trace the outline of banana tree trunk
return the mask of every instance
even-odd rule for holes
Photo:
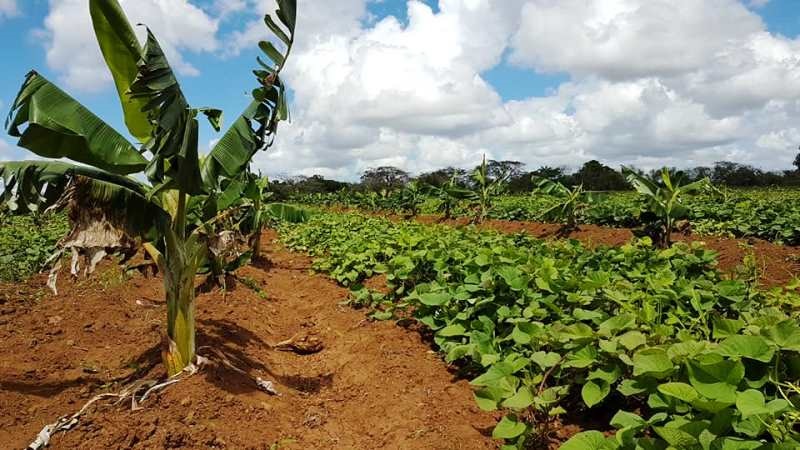
[[[166,251],[163,257],[164,286],[167,304],[167,334],[162,356],[169,376],[174,376],[195,361],[195,301],[194,281],[197,270],[200,250],[197,235],[186,236],[186,195],[180,192],[178,207],[174,219],[173,228],[166,231]]]
[[[195,360],[195,299],[194,282],[196,269],[193,264],[181,261],[173,256],[167,258],[167,269],[164,275],[164,283],[167,305],[167,340],[163,357],[166,368],[169,376],[176,375]]]

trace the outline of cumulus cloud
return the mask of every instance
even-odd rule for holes
[[[484,153],[487,157],[518,160],[531,165],[577,165],[593,157],[611,165],[634,164],[644,167],[703,165],[726,159],[775,169],[789,167],[800,141],[800,40],[770,33],[754,7],[763,6],[764,0],[609,0],[595,3],[582,0],[439,0],[435,8],[420,0],[406,1],[407,19],[372,16],[368,11],[371,0],[317,1],[299,5],[297,42],[284,76],[293,91],[292,123],[282,125],[275,148],[257,156],[255,167],[270,175],[298,173],[352,179],[369,166],[395,165],[416,173],[446,166],[473,167]],[[193,68],[179,58],[183,51],[212,51],[228,57],[268,37],[261,17],[275,7],[274,0],[208,1],[213,17],[184,0],[128,0],[123,3],[134,20],[152,23],[180,70],[191,73]],[[51,0],[51,12],[45,27],[48,34],[48,60],[74,86],[95,87],[107,80],[86,15],[78,9],[85,0]],[[509,63],[532,74],[552,72],[566,75],[567,80],[546,95],[507,101],[482,74]],[[219,39],[218,24],[222,20],[236,28]]]
[[[500,2],[485,0],[439,0],[437,11],[420,1],[408,1],[407,24],[392,17],[364,20],[363,2],[355,2],[344,22],[360,24],[338,30],[322,23],[319,29],[303,28],[308,37],[295,54],[285,76],[295,90],[294,123],[283,128],[276,150],[257,159],[257,166],[274,173],[316,173],[353,179],[366,167],[391,164],[413,171],[425,171],[448,165],[473,166],[484,153],[491,157],[520,160],[534,167],[545,164],[574,166],[592,157],[613,165],[636,164],[643,166],[710,164],[725,158],[769,168],[787,167],[796,151],[796,124],[800,116],[797,105],[800,96],[800,41],[769,33],[760,17],[736,0],[671,0],[586,2],[582,0],[525,0]],[[480,74],[505,62],[509,62],[539,72],[563,72],[571,77],[546,96],[506,102]]]
[[[764,28],[761,19],[736,0],[616,0],[588,3],[582,0],[529,0],[521,9],[521,26],[514,36],[512,62],[542,70],[567,72],[579,75],[597,75],[611,79],[626,79],[650,76],[669,76],[706,67],[720,49]]]
[[[71,88],[86,91],[98,91],[109,87],[110,79],[94,36],[86,0],[50,0],[50,8],[42,29],[36,33],[44,40],[47,64],[61,74],[63,82]],[[219,46],[216,36],[219,21],[211,17],[200,8],[185,0],[122,0],[121,4],[132,24],[145,23],[153,30],[176,71],[184,75],[198,75],[198,70],[183,58],[182,51],[203,52],[214,52]],[[143,27],[135,27],[142,40],[144,36]]]

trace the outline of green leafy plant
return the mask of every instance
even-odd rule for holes
[[[655,244],[661,248],[668,248],[672,242],[672,234],[675,230],[676,221],[688,219],[689,210],[684,204],[684,196],[690,194],[712,190],[712,185],[708,179],[704,179],[688,184],[682,184],[680,180],[672,180],[669,170],[665,167],[661,172],[661,183],[656,182],[628,168],[622,168],[628,181],[640,195],[644,196],[649,210],[657,218],[650,225]]]
[[[448,181],[439,186],[428,185],[426,188],[426,193],[437,201],[436,207],[435,211],[443,216],[444,220],[452,219],[454,211],[459,205],[463,201],[472,197],[474,193],[463,187],[459,186],[458,181],[458,177],[454,174]]]
[[[508,178],[508,174],[494,178],[490,177],[488,165],[484,154],[481,165],[476,168],[471,175],[471,179],[475,185],[475,189],[471,197],[471,201],[476,211],[474,219],[476,222],[481,223],[487,218],[492,207],[493,201],[504,192]]]
[[[800,331],[796,286],[766,291],[754,288],[746,280],[726,279],[716,270],[714,253],[697,244],[678,243],[663,251],[641,240],[619,247],[586,248],[576,241],[540,241],[527,236],[390,221],[361,215],[320,213],[302,225],[281,228],[281,236],[290,248],[307,251],[315,257],[315,267],[346,285],[356,285],[377,273],[385,274],[389,294],[380,302],[392,301],[396,309],[404,308],[433,333],[435,343],[447,361],[478,375],[471,380],[479,408],[504,412],[492,435],[505,441],[506,449],[550,447],[552,425],[560,418],[562,424],[589,416],[610,416],[608,425],[599,430],[588,430],[562,444],[564,449],[786,449],[800,446],[798,427],[800,393],[797,389]],[[608,438],[602,431],[617,430]]]
[[[564,224],[560,231],[563,235],[578,229],[578,223],[579,219],[585,210],[594,202],[594,198],[591,193],[584,190],[583,185],[576,185],[571,189],[559,182],[534,177],[534,181],[537,185],[537,191],[554,197],[558,199],[556,204],[547,209],[542,213],[542,217],[548,220],[555,220]]]
[[[69,230],[69,222],[65,214],[27,215],[22,216],[0,213],[0,281],[19,281],[26,278],[42,269],[50,256],[54,253],[58,242]]]
[[[419,214],[420,206],[425,200],[425,188],[419,181],[414,180],[407,183],[399,193],[397,205],[399,209],[405,212],[407,218],[411,218],[415,217]]]
[[[129,212],[128,231],[146,239],[163,275],[167,307],[167,324],[164,359],[169,376],[180,372],[195,359],[194,279],[198,266],[208,250],[201,236],[208,224],[197,225],[187,222],[188,213],[195,198],[220,193],[222,184],[244,172],[254,154],[272,145],[279,122],[288,116],[284,85],[279,76],[294,41],[296,5],[294,0],[278,0],[277,22],[269,15],[264,22],[286,49],[280,52],[271,41],[259,44],[270,62],[259,59],[260,68],[254,71],[258,82],[251,103],[203,160],[198,157],[198,116],[204,115],[215,129],[220,129],[222,112],[214,108],[190,108],[155,36],[148,29],[146,42],[143,48],[116,0],[90,0],[89,6],[96,37],[115,83],[128,130],[142,144],[139,150],[86,108],[36,72],[29,73],[12,107],[8,122],[9,135],[20,138],[17,144],[45,158],[65,158],[80,164],[51,161],[0,162],[0,175],[4,182],[3,201],[12,211],[22,213],[54,204],[64,190],[80,177],[89,181],[91,196],[125,203]],[[132,178],[131,174],[142,174],[148,183]]]

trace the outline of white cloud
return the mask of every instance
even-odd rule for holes
[[[420,1],[408,1],[408,23],[402,24],[392,17],[364,21],[363,2],[353,1],[344,22],[360,24],[339,29],[323,22],[302,30],[306,37],[288,64],[286,78],[295,91],[294,123],[282,127],[276,148],[256,161],[257,166],[269,173],[317,173],[354,179],[366,167],[391,164],[413,171],[424,171],[448,165],[473,166],[483,153],[493,157],[520,160],[534,167],[547,164],[575,166],[593,157],[613,165],[636,164],[644,166],[709,164],[726,158],[770,168],[787,167],[796,149],[792,128],[800,119],[800,42],[766,32],[762,19],[735,0],[667,0],[586,2],[582,0],[440,0],[438,13]],[[547,96],[505,102],[480,74],[497,65],[508,51],[511,61],[538,71],[564,72],[572,78]],[[304,17],[320,11],[300,8],[300,22],[317,23]],[[240,35],[239,45],[252,45],[253,36]]]
[[[17,5],[16,0],[0,0],[0,19],[3,19],[5,17],[13,17],[19,14],[19,10]]]
[[[293,89],[292,124],[282,124],[275,148],[257,156],[254,166],[268,174],[316,174],[354,180],[367,167],[390,164],[416,173],[445,166],[474,166],[485,152],[489,157],[520,160],[532,167],[543,165],[577,165],[593,157],[612,165],[635,164],[648,168],[664,165],[698,165],[728,159],[769,168],[788,168],[800,141],[800,41],[768,32],[761,18],[749,7],[760,6],[749,0],[602,0],[439,0],[437,9],[417,0],[407,1],[407,22],[391,17],[372,17],[367,11],[370,0],[314,1],[299,4],[296,45],[284,76]],[[126,0],[125,5],[133,20],[152,23],[174,62],[184,51],[214,51],[232,55],[267,37],[262,15],[275,7],[274,0],[208,1],[216,19],[184,0]],[[74,85],[94,87],[107,80],[87,18],[76,9],[83,0],[52,0],[48,61]],[[569,78],[547,95],[507,102],[481,74],[507,62],[530,69],[532,79],[539,72],[565,73]],[[243,22],[239,29],[217,41],[218,22],[234,23],[234,17]],[[191,66],[177,59],[183,72],[192,72]]]
[[[62,74],[63,81],[71,88],[87,91],[100,91],[109,85],[110,77],[104,63],[94,36],[86,0],[50,0],[50,9],[44,23],[44,28],[36,33],[44,40],[47,62],[49,66]],[[174,68],[183,75],[198,75],[198,70],[183,58],[182,51],[201,52],[213,52],[219,47],[216,37],[218,22],[201,9],[185,0],[122,0],[121,4],[125,10],[131,24],[145,23],[153,30]],[[144,27],[136,27],[138,33],[143,40]]]
[[[609,0],[598,2],[587,2],[583,0],[529,0],[521,10],[521,26],[513,39],[512,62],[544,70],[583,75],[597,75],[612,79],[625,79],[650,76],[667,76],[704,68],[720,49],[754,32],[760,31],[763,26],[760,19],[735,0]]]

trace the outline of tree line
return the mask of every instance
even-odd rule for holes
[[[454,178],[465,188],[472,188],[470,175],[474,170],[450,167],[444,168],[414,176],[399,168],[390,165],[368,169],[362,173],[358,184],[327,179],[319,175],[308,177],[301,176],[273,182],[271,188],[279,199],[303,194],[336,192],[345,189],[360,191],[375,191],[400,189],[415,180],[438,188]],[[535,177],[546,178],[570,186],[583,185],[584,189],[592,191],[623,191],[632,189],[621,169],[615,169],[595,160],[585,162],[578,171],[570,172],[567,168],[544,166],[532,171],[527,170],[523,162],[488,160],[488,176],[493,179],[506,178],[508,193],[527,193],[535,188]],[[681,179],[688,183],[707,178],[716,185],[739,188],[754,187],[800,187],[800,154],[794,159],[793,170],[767,171],[748,165],[723,160],[710,166],[701,166],[688,169],[670,168],[673,178]],[[653,178],[660,176],[660,170],[643,171],[638,169],[639,174]]]

